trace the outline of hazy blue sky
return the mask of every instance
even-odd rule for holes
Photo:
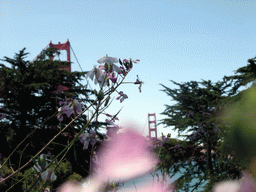
[[[123,108],[119,116],[119,125],[123,126],[128,122],[134,123],[141,132],[148,135],[148,124],[147,117],[148,113],[156,113],[157,121],[166,117],[159,114],[165,110],[164,104],[175,104],[162,90],[160,83],[173,88],[178,88],[168,80],[173,80],[179,83],[191,81],[211,80],[215,82],[222,79],[226,75],[233,75],[235,70],[247,64],[247,60],[256,56],[255,43],[255,2],[248,0],[244,1],[212,0],[156,0],[94,1],[64,0],[39,0],[35,1],[1,0],[0,21],[0,58],[7,56],[13,58],[14,54],[19,52],[24,46],[29,54],[26,60],[32,60],[51,40],[53,44],[64,43],[68,39],[84,71],[90,71],[93,66],[98,64],[97,60],[106,55],[123,59],[140,59],[140,63],[136,65],[125,81],[134,83],[137,74],[144,83],[140,94],[137,86],[132,84],[123,84],[118,91],[122,91],[130,97],[122,103],[114,99],[112,106],[106,112],[114,115],[122,106]],[[158,135],[170,133],[176,138],[177,133],[168,128],[158,127]],[[71,53],[72,71],[81,71],[78,64]],[[60,58],[65,59],[64,54]]]

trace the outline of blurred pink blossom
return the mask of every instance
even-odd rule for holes
[[[98,157],[99,157],[99,163],[96,167],[96,169],[100,169],[102,173],[98,175],[98,179],[102,181],[108,181],[105,179],[116,180],[114,179],[123,180],[127,180],[144,175],[154,168],[158,164],[158,159],[152,154],[150,152],[148,148],[148,144],[145,138],[135,132],[127,129],[124,133],[116,135],[107,143],[100,149]]]
[[[256,183],[254,179],[247,173],[246,172],[242,172],[243,177],[238,181],[234,181],[230,180],[221,182],[215,185],[213,189],[213,192],[256,192]]]
[[[126,181],[139,177],[148,173],[159,163],[159,160],[150,147],[146,138],[142,136],[135,131],[130,129],[126,129],[123,133],[115,135],[108,141],[102,146],[97,154],[98,158],[98,163],[93,165],[93,170],[97,170],[81,185],[76,184],[69,182],[63,184],[58,190],[58,192],[66,192],[70,191],[83,192],[98,192],[102,188],[103,184],[105,184],[109,181],[117,180],[121,180]],[[167,192],[162,183],[149,183],[145,186],[139,186],[137,190],[139,192]],[[171,185],[172,190],[175,185]]]
[[[107,129],[107,133],[106,133],[108,137],[112,137],[117,134],[117,133],[120,128],[120,127],[116,125],[111,127],[108,126],[106,129]]]

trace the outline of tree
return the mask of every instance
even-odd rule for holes
[[[178,165],[177,161],[171,162],[176,164],[165,164],[167,170],[173,167],[174,174],[182,167],[187,169],[187,173],[177,180],[177,185],[179,189],[185,187],[185,183],[189,183],[192,179],[191,175],[199,175],[197,176],[201,181],[206,180],[209,175],[211,180],[209,183],[208,188],[212,184],[228,176],[228,170],[231,168],[227,166],[226,162],[229,160],[226,153],[222,161],[219,161],[218,147],[222,141],[224,133],[227,128],[226,125],[220,124],[217,120],[217,115],[221,107],[220,103],[225,103],[230,96],[227,93],[226,89],[232,85],[225,79],[221,82],[219,81],[213,85],[210,80],[208,81],[203,80],[200,84],[204,86],[204,88],[198,87],[198,82],[192,81],[182,84],[177,83],[173,81],[172,82],[181,87],[178,89],[171,89],[161,84],[165,89],[163,91],[173,98],[177,103],[174,105],[165,105],[166,109],[162,114],[167,116],[167,118],[161,120],[160,124],[164,124],[167,127],[174,126],[173,130],[178,130],[178,135],[185,137],[185,141],[171,148],[167,144],[162,146],[167,149],[170,149],[164,152],[169,151],[169,158],[177,159],[183,157]],[[199,149],[202,144],[206,150],[206,154],[200,153],[195,149]],[[192,148],[191,153],[186,153],[188,147]],[[234,177],[238,177],[240,173],[238,169]],[[186,134],[182,135],[180,134],[185,132],[191,132]],[[200,171],[204,174],[200,177]],[[193,190],[197,189],[197,183]],[[218,177],[221,173],[223,177]],[[195,164],[191,163],[192,159]]]
[[[228,76],[224,76],[224,79],[227,80],[232,80],[232,82],[235,81],[232,89],[230,94],[234,95],[241,86],[246,86],[247,84],[252,82],[255,83],[256,75],[256,57],[253,58],[249,59],[248,60],[249,64],[240,68],[235,71],[236,72],[234,73],[239,75]]]
[[[10,158],[9,165],[15,170],[25,163],[58,133],[60,129],[67,125],[77,114],[76,111],[72,114],[63,116],[63,121],[57,120],[58,109],[61,107],[60,102],[69,102],[74,104],[76,100],[84,103],[83,108],[88,106],[93,101],[88,97],[95,92],[84,87],[79,81],[84,77],[87,72],[70,72],[59,69],[62,66],[70,65],[71,63],[50,59],[52,55],[58,52],[51,48],[46,50],[37,60],[32,63],[24,60],[27,54],[23,48],[13,59],[4,56],[4,62],[11,64],[10,68],[1,63],[0,72],[0,98],[2,117],[0,123],[1,139],[1,154],[2,158],[7,158],[16,147],[30,134],[30,136],[19,146],[17,150]],[[83,144],[77,140],[71,150],[67,153],[66,158],[72,165],[72,171],[77,173],[85,177],[89,169],[91,151],[93,146],[89,146],[87,150],[83,150]],[[75,136],[87,123],[87,116],[83,114],[80,118],[75,121],[63,134],[56,138],[55,143],[51,144],[43,153],[47,154],[57,155]],[[88,127],[90,130],[94,128],[99,138],[103,140],[106,137],[97,131],[98,128],[106,123],[95,122]],[[68,91],[58,92],[54,92],[60,84],[68,87]],[[97,142],[95,147],[101,144]],[[87,165],[85,161],[89,162]]]

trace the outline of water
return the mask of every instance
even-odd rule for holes
[[[153,181],[153,177],[149,172],[149,174],[131,181],[124,183],[124,186],[122,181],[121,184],[120,191],[125,190],[123,191],[130,190],[136,192],[135,187],[136,185],[137,189],[139,186],[143,186],[147,184],[148,182],[152,182]],[[181,169],[181,173],[177,173],[171,178],[167,176],[166,177],[167,183],[168,185],[172,183],[177,179],[184,173],[185,169]],[[202,187],[208,182],[205,182],[194,192],[198,191],[202,191],[203,189]],[[159,175],[159,179],[161,182],[162,178],[161,171],[159,170],[155,172]],[[193,185],[200,180],[197,179],[193,179],[190,185]],[[155,182],[157,182],[157,177],[155,174],[154,181]],[[181,192],[185,192],[186,191],[178,190]],[[134,183],[135,185],[134,187]],[[153,172],[152,173],[153,175]]]

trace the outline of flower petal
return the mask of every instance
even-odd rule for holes
[[[241,190],[240,188],[239,192],[252,192],[256,191],[256,185],[255,181],[248,173],[244,172],[241,174],[243,174],[243,178],[241,180]]]
[[[213,191],[214,192],[239,192],[240,186],[239,182],[235,181],[224,181],[222,182],[221,182],[214,186]]]
[[[82,185],[81,191],[84,192],[98,192],[102,185],[102,183],[101,183],[94,178],[89,177]],[[67,192],[69,191],[64,191]],[[76,192],[75,190],[74,192]]]
[[[118,63],[119,60],[118,59],[114,57],[110,57],[106,56],[107,57],[104,57],[98,60],[97,62],[100,63],[105,63],[109,64]]]
[[[134,131],[129,130],[121,134],[118,134],[111,140],[107,143],[100,149],[98,157],[99,161],[98,165],[95,165],[97,169],[101,170],[100,174],[97,176],[100,181],[104,182],[108,179],[113,180],[127,180],[143,175],[147,173],[151,170],[157,165],[158,159],[153,154],[148,151],[148,143],[144,137],[134,132]]]
[[[83,187],[77,183],[68,181],[68,182],[65,183],[60,186],[57,190],[57,192],[82,192]],[[94,191],[89,191],[88,189],[88,192],[92,192]]]
[[[122,71],[120,67],[119,67],[114,64],[113,65],[113,71],[117,71],[115,72],[120,73]]]
[[[168,191],[165,186],[161,183],[156,183],[150,182],[152,183],[147,183],[146,185],[139,187],[136,189],[137,192],[166,192]],[[133,192],[134,190],[134,189],[130,190],[126,190],[125,192]],[[173,192],[173,191],[174,190],[170,191]]]

